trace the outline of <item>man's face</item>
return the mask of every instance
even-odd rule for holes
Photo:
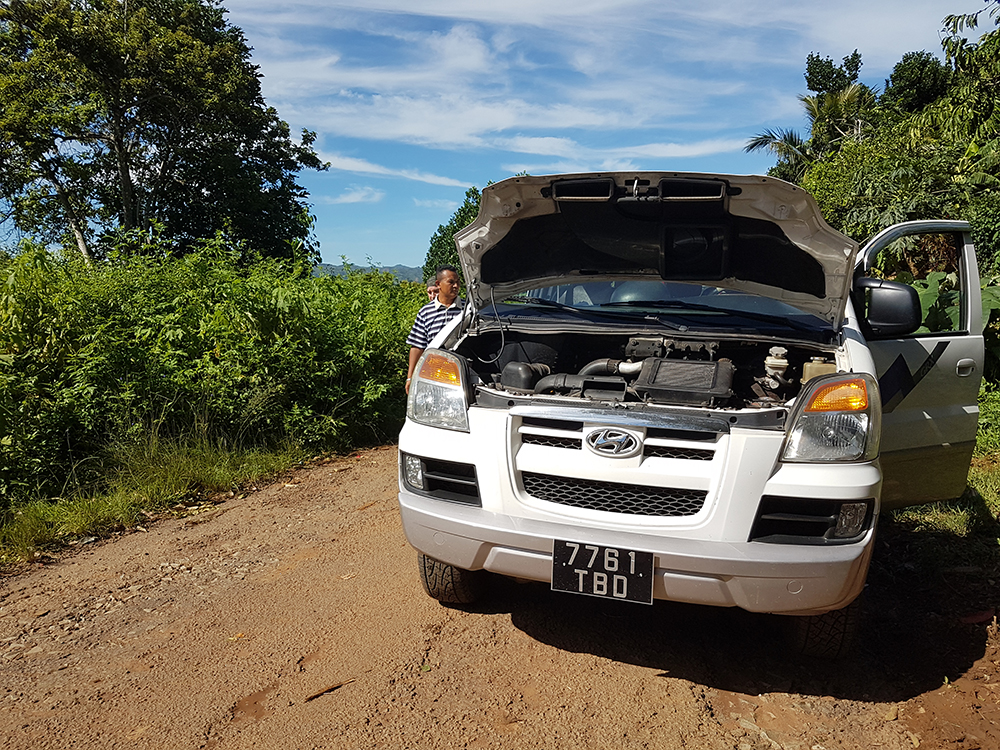
[[[451,271],[443,271],[437,278],[437,283],[439,288],[438,297],[443,304],[451,304],[457,298],[459,291],[459,282],[457,274]]]

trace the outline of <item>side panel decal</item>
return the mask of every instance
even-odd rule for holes
[[[949,341],[940,341],[915,372],[911,373],[903,355],[900,353],[879,379],[883,412],[892,412],[896,407],[934,367],[949,345]]]

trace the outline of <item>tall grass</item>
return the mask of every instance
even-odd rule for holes
[[[165,443],[153,439],[149,444],[120,445],[110,450],[103,472],[105,483],[100,491],[79,491],[60,498],[41,498],[16,504],[9,510],[6,523],[0,526],[0,564],[28,559],[38,550],[89,535],[101,535],[114,530],[138,526],[152,515],[180,503],[189,503],[215,493],[239,489],[267,476],[276,474],[303,459],[308,454],[292,446],[268,450],[239,450],[195,440]]]

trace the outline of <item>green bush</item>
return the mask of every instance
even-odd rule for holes
[[[313,277],[307,268],[272,260],[242,266],[244,254],[221,238],[205,243],[199,251],[178,258],[132,257],[92,266],[29,244],[14,256],[0,258],[0,511],[26,499],[60,497],[92,487],[105,473],[104,463],[115,446],[192,438],[239,450],[293,444],[310,449],[340,449],[389,438],[402,422],[404,406],[405,338],[417,310],[425,298],[421,285],[397,282],[391,274],[351,269],[346,277]]]

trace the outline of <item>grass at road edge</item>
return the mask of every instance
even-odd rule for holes
[[[153,515],[178,504],[202,499],[220,492],[235,491],[301,463],[309,455],[296,448],[244,451],[233,450],[199,441],[184,443],[156,443],[146,446],[118,447],[106,459],[104,488],[100,491],[81,490],[67,497],[23,503],[10,509],[0,527],[0,565],[5,567],[32,560],[44,551],[58,548],[88,536],[100,536],[139,525]]]

